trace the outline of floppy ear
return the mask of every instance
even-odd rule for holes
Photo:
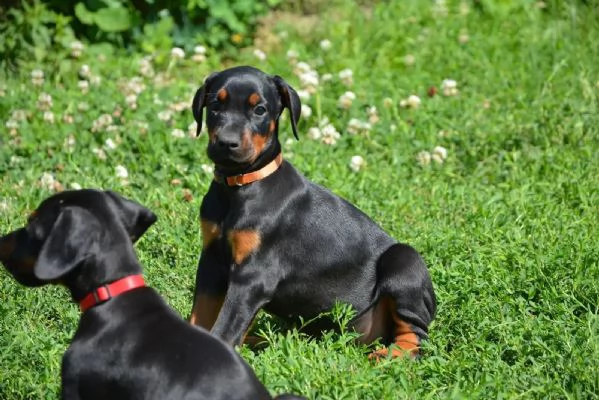
[[[35,277],[43,281],[51,281],[62,277],[70,272],[97,251],[98,238],[101,227],[97,220],[87,211],[78,207],[67,207],[61,211],[41,249],[33,270]]]
[[[301,113],[301,103],[299,97],[297,93],[292,87],[288,85],[284,79],[279,76],[275,75],[273,78],[281,99],[283,106],[289,109],[291,117],[291,122],[293,133],[297,140],[300,140],[297,132],[297,124],[299,120]]]
[[[197,124],[197,129],[196,136],[199,136],[202,128],[203,118],[203,110],[206,104],[206,94],[208,93],[209,87],[211,81],[219,72],[215,72],[208,76],[205,80],[202,86],[199,88],[194,96],[192,103],[192,112],[195,120]]]
[[[128,199],[113,191],[106,191],[105,193],[115,202],[118,207],[120,219],[123,224],[133,243],[135,243],[146,231],[150,226],[156,222],[157,216],[149,209],[134,201]]]

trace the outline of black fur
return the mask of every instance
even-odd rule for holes
[[[410,326],[419,339],[426,338],[429,325],[435,315],[436,303],[432,284],[424,261],[412,247],[398,243],[356,207],[322,187],[309,181],[286,160],[278,170],[266,178],[241,187],[230,186],[214,180],[203,200],[200,211],[202,222],[216,237],[202,249],[198,268],[192,322],[207,308],[200,303],[207,297],[213,299],[225,298],[216,320],[202,323],[216,335],[231,344],[240,344],[256,313],[262,308],[284,319],[310,319],[330,309],[338,301],[351,304],[357,313],[354,324],[368,343],[378,337],[389,343],[393,341],[392,328],[373,328],[375,324],[389,324],[388,318],[368,314],[382,298],[393,300],[395,314]],[[215,164],[215,175],[230,176],[258,170],[273,160],[281,150],[278,134],[278,119],[284,108],[290,109],[292,126],[295,135],[301,104],[296,92],[280,77],[268,75],[252,67],[237,67],[213,74],[196,96],[207,96],[207,101],[194,101],[193,106],[198,125],[203,114],[198,107],[207,109],[206,123],[210,134],[208,154]],[[239,264],[234,261],[231,234],[241,232],[252,232],[260,238],[259,243]],[[247,100],[252,93],[257,93],[261,100],[257,106],[266,107],[266,116],[258,118]],[[259,135],[266,139],[266,144],[259,152],[251,145],[243,146],[249,131],[253,137]],[[329,321],[320,321],[311,328],[317,335],[322,329],[335,328]],[[222,89],[228,94],[224,102],[212,97]],[[218,146],[222,137],[238,146]],[[268,132],[268,120],[274,121],[274,132]]]
[[[62,396],[63,400],[150,399],[271,399],[270,395],[249,367],[234,350],[205,330],[188,324],[150,287],[141,287],[121,294],[84,312],[75,335],[63,358],[62,369]],[[115,193],[92,190],[61,192],[42,202],[25,227],[0,238],[0,260],[19,282],[28,286],[38,286],[48,283],[62,283],[69,289],[74,301],[78,302],[94,289],[124,277],[143,272],[132,245],[156,220],[154,213],[142,206]]]

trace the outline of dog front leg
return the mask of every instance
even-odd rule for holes
[[[248,274],[249,266],[237,267],[233,268],[244,268],[244,275],[233,274],[229,286],[224,302],[215,324],[212,329],[211,333],[232,345],[241,345],[244,339],[246,333],[259,310],[270,300],[273,292],[272,287],[267,280],[265,274]]]

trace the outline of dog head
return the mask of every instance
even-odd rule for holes
[[[58,281],[82,265],[86,265],[91,268],[100,264],[100,259],[109,258],[112,248],[120,246],[130,246],[158,219],[154,213],[137,203],[127,199],[114,192],[87,189],[59,193],[44,200],[29,218],[27,225],[0,238],[0,260],[17,281],[26,286],[39,286],[46,283]],[[101,279],[105,272],[90,271]]]
[[[203,108],[207,109],[206,121],[209,135],[208,156],[218,166],[229,168],[252,165],[260,156],[273,147],[280,147],[278,140],[278,120],[284,108],[289,109],[292,129],[297,139],[297,124],[301,111],[301,104],[297,93],[280,76],[272,76],[252,67],[243,66],[229,69],[210,75],[196,93],[192,105],[193,114],[198,126],[197,135],[201,131],[203,116]]]

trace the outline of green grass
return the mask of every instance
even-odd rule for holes
[[[308,102],[314,114],[300,123],[301,141],[286,144],[284,155],[309,177],[358,205],[397,239],[416,246],[428,262],[438,298],[438,312],[421,362],[395,360],[373,365],[366,359],[367,348],[351,344],[352,334],[327,334],[317,341],[284,329],[264,314],[257,325],[269,339],[269,346],[256,353],[244,347],[241,352],[272,392],[295,391],[314,399],[513,398],[597,399],[599,395],[599,64],[598,7],[577,2],[547,1],[547,9],[539,9],[534,1],[485,1],[462,16],[458,2],[448,2],[448,16],[434,14],[428,2],[395,0],[381,3],[363,13],[350,2],[337,2],[335,10],[321,13],[320,23],[307,35],[296,34],[292,26],[274,24],[275,39],[265,61],[258,61],[249,50],[226,64],[248,63],[284,77],[297,89],[301,86],[284,54],[291,48],[322,74],[335,74]],[[213,51],[201,66],[187,59],[169,67],[166,85],[144,77],[145,89],[138,97],[138,110],[128,109],[120,82],[138,75],[137,56],[109,53],[103,63],[97,59],[103,48],[87,48],[80,60],[66,60],[59,65],[34,65],[3,81],[5,94],[0,99],[0,225],[3,232],[22,226],[29,211],[52,192],[39,184],[43,172],[52,173],[62,184],[115,189],[148,205],[160,218],[136,247],[149,282],[185,317],[190,311],[200,241],[198,205],[212,178],[204,171],[206,135],[196,139],[171,137],[172,128],[186,129],[193,119],[189,110],[175,113],[171,122],[160,121],[157,114],[176,101],[188,102],[205,75],[224,64]],[[0,399],[53,399],[58,395],[60,360],[78,323],[79,312],[63,288],[26,289],[17,285],[6,273],[0,273]],[[342,135],[334,147],[307,138],[308,128],[318,125],[318,118],[327,117]],[[350,118],[367,119],[366,106],[377,105],[380,119],[367,135],[348,135],[345,131]],[[77,86],[80,65],[89,64],[93,74],[102,76],[102,84],[83,94]],[[102,113],[112,113],[120,107],[122,116],[113,120],[119,132],[90,132],[93,121]],[[419,165],[416,155],[442,145],[449,151],[444,164]],[[55,124],[46,123],[35,104],[41,91],[52,95]],[[427,97],[430,86],[439,88],[443,79],[457,80],[459,95]],[[12,137],[4,126],[17,108],[29,113]],[[348,111],[337,109],[337,98],[348,89],[358,96]],[[91,150],[103,146],[108,137],[120,143],[102,161]],[[411,94],[419,95],[423,103],[416,109],[398,108],[398,102]],[[45,70],[46,80],[42,88],[32,86],[29,73],[36,67]],[[336,76],[345,67],[353,70],[354,85],[347,89]],[[361,155],[368,163],[358,173],[347,167],[353,155]],[[128,184],[124,187],[114,171],[117,164],[129,170]],[[72,152],[65,151],[64,141],[72,134],[76,142]],[[280,133],[283,144],[292,137],[287,122]],[[333,49],[324,52],[317,44],[322,39],[330,39]],[[147,133],[141,133],[134,121],[148,123]],[[73,124],[62,123],[63,113],[73,115]],[[158,63],[155,72],[167,73],[167,65]],[[470,41],[461,44],[457,37],[466,32]],[[391,108],[383,107],[386,96],[394,100]],[[414,65],[404,63],[407,54],[414,55]],[[88,111],[77,111],[81,101],[89,105]],[[186,201],[183,188],[190,190],[193,200]]]

